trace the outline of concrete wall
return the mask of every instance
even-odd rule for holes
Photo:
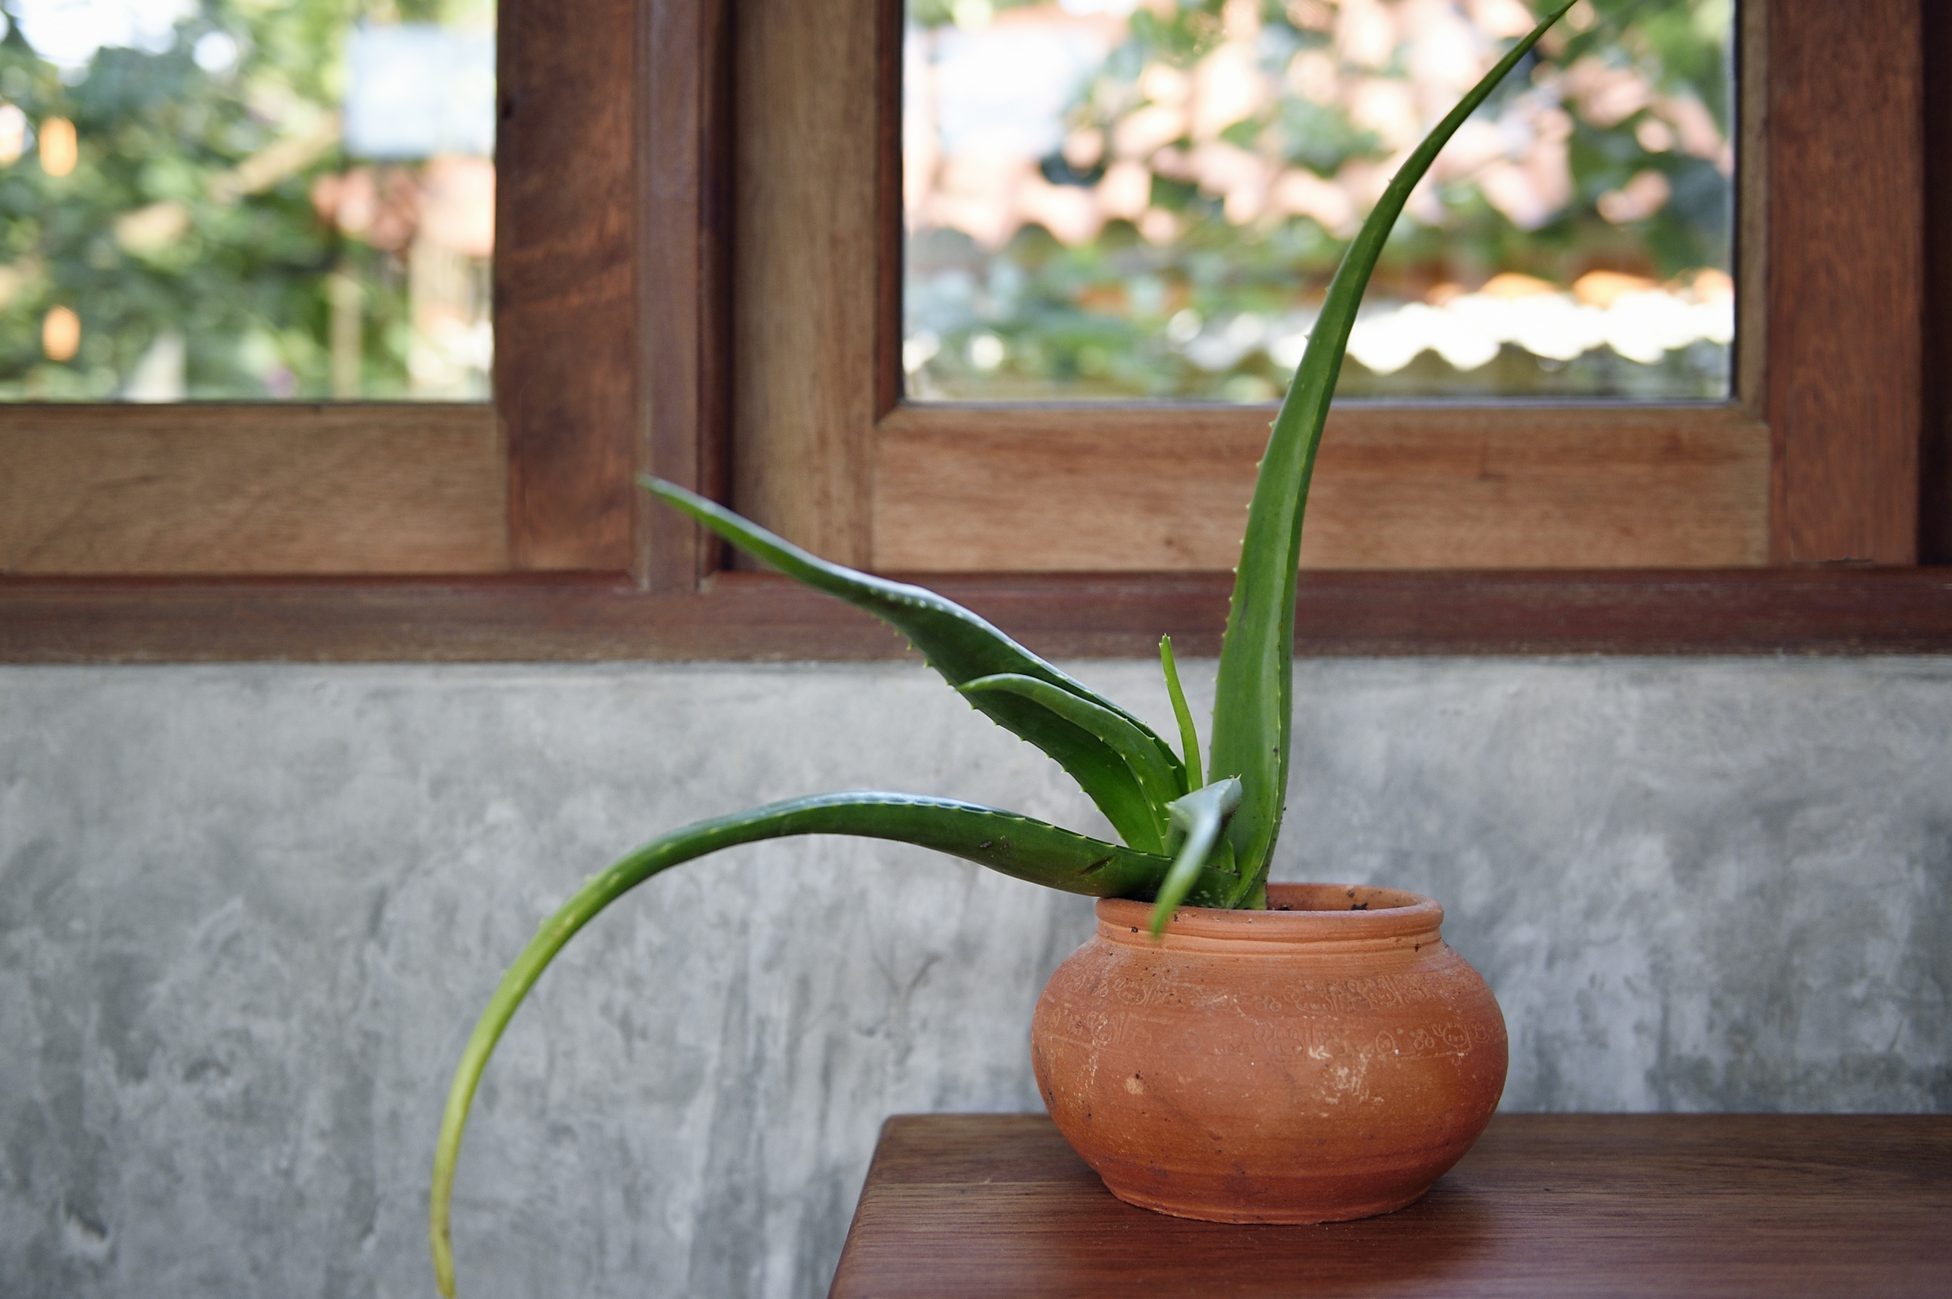
[[[619,850],[684,819],[805,791],[875,785],[960,795],[1088,825],[1087,809],[1038,755],[974,716],[918,666],[13,669],[0,671],[0,1290],[10,1296],[427,1294],[423,1215],[430,1147],[448,1075],[474,1014],[543,911]],[[1952,661],[1430,661],[1307,663],[1300,672],[1297,767],[1280,876],[1390,882],[1433,892],[1450,907],[1447,935],[1494,983],[1512,1026],[1511,1108],[1919,1110],[1951,1106]],[[1024,1031],[1041,978],[1086,932],[1088,904],[896,847],[805,840],[744,850],[658,880],[585,932],[517,1018],[485,1082],[460,1175],[456,1234],[464,1288],[475,1295],[821,1295],[879,1122],[891,1111],[1032,1109]],[[1084,665],[1092,681],[1165,721],[1152,665]]]

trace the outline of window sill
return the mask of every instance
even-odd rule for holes
[[[864,614],[772,575],[726,572],[693,591],[650,591],[610,574],[481,578],[162,580],[16,578],[0,582],[0,662],[360,661],[849,660],[901,657],[900,638]],[[1299,599],[1297,649],[1305,655],[1518,654],[1707,654],[1952,652],[1952,567],[1582,572],[1304,572]],[[1225,617],[1229,579],[1224,573],[956,576],[931,581],[943,593],[967,604],[1040,652],[1055,657],[1150,657],[1161,633],[1171,633],[1183,653],[1214,654]]]

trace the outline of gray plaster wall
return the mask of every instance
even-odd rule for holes
[[[853,785],[951,793],[1085,826],[1095,818],[1039,755],[976,718],[918,666],[28,668],[0,670],[0,1292],[8,1296],[384,1296],[428,1293],[423,1203],[435,1123],[456,1052],[502,967],[552,903],[619,850],[683,820],[773,798]],[[1448,905],[1447,936],[1491,978],[1512,1026],[1509,1108],[1919,1110],[1951,1105],[1952,660],[1540,661],[1315,661],[1300,668],[1296,768],[1279,877],[1388,882],[1432,892]],[[1090,905],[898,847],[811,840],[750,848],[660,878],[592,926],[537,988],[490,1068],[460,1169],[456,1237],[464,1290],[480,1296],[811,1296],[823,1294],[879,1122],[892,1111],[1034,1109],[1024,1032],[1042,978],[1087,932]],[[1164,724],[1152,665],[1114,662],[1079,670]]]

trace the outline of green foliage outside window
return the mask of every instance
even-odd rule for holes
[[[0,164],[0,399],[109,400],[120,397],[261,398],[480,396],[486,379],[429,394],[409,371],[412,326],[407,250],[361,239],[321,210],[321,182],[354,168],[341,140],[340,111],[347,91],[346,42],[354,23],[492,22],[493,0],[298,0],[198,0],[140,46],[102,45],[79,66],[62,67],[33,46],[34,0],[0,0],[0,111],[24,126],[16,156]],[[380,164],[366,173],[377,191],[413,174],[412,165]],[[58,137],[72,123],[72,165],[42,147],[51,122]]]
[[[1191,178],[1188,160],[1206,141],[1182,134],[1143,159],[1152,173],[1144,216],[1117,215],[1079,242],[1026,218],[1002,246],[912,212],[907,254],[907,363],[911,396],[993,400],[1107,397],[1271,401],[1291,369],[1347,233],[1306,215],[1229,217],[1222,193]],[[1502,272],[1562,288],[1597,270],[1637,285],[1683,293],[1704,269],[1724,295],[1732,263],[1732,156],[1703,157],[1702,138],[1724,145],[1732,136],[1732,0],[1594,0],[1549,40],[1549,57],[1520,68],[1483,112],[1487,120],[1513,109],[1566,115],[1567,199],[1535,223],[1518,224],[1471,174],[1432,178],[1441,216],[1413,207],[1392,235],[1370,296],[1373,305],[1427,301],[1432,293],[1477,290]],[[1120,129],[1155,105],[1146,88],[1149,68],[1196,75],[1242,27],[1238,0],[1165,0],[1132,8],[1119,41],[1079,85],[1060,124],[1065,143],[1037,161],[1042,180],[1092,193],[1105,181]],[[1726,337],[1695,340],[1652,358],[1594,350],[1573,358],[1539,357],[1508,343],[1486,364],[1465,370],[1428,351],[1389,374],[1364,366],[1359,342],[1343,373],[1346,396],[1510,395],[1720,397],[1728,390]],[[1389,167],[1390,150],[1341,103],[1289,95],[1223,126],[1214,139],[1295,171],[1326,178]],[[964,34],[1055,25],[1120,5],[1056,5],[1047,0],[910,0],[910,68]],[[1277,85],[1301,56],[1333,56],[1337,0],[1261,0],[1251,28],[1257,71]],[[1629,76],[1655,98],[1624,113],[1600,110],[1569,89],[1571,72]],[[1339,63],[1347,78],[1415,84],[1407,43],[1380,63]],[[1692,148],[1677,142],[1676,112],[1693,128]],[[1171,217],[1169,236],[1144,228],[1157,212]]]

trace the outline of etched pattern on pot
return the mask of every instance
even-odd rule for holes
[[[1145,905],[1133,902],[1101,901],[1097,933],[1053,974],[1033,1023],[1033,1061],[1046,1105],[1066,1138],[1120,1198],[1169,1213],[1228,1221],[1329,1221],[1387,1211],[1414,1200],[1477,1139],[1502,1092],[1508,1050],[1502,1017],[1482,977],[1440,939],[1441,907],[1413,894],[1355,886],[1273,885],[1268,912],[1181,910],[1156,943],[1145,931]]]

